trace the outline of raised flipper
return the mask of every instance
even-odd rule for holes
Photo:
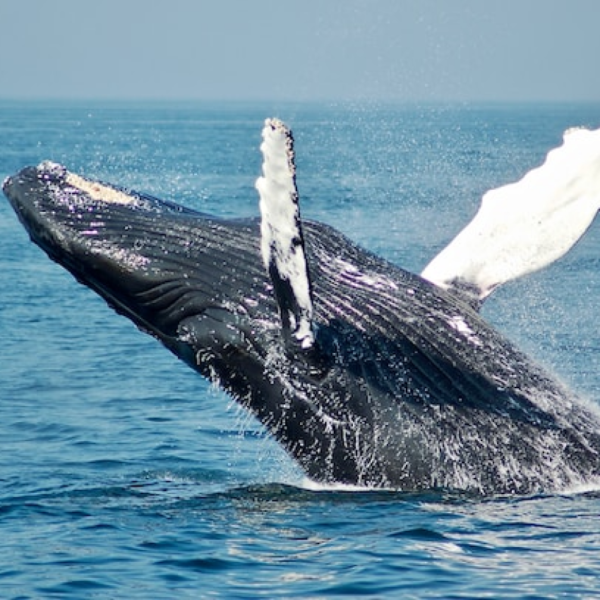
[[[304,249],[304,243],[301,225],[295,176],[293,138],[289,129],[278,119],[267,119],[262,132],[263,176],[257,179],[256,186],[260,196],[261,224],[261,250],[264,263],[271,278],[281,317],[284,333],[303,349],[311,349],[315,340],[312,321],[313,312],[310,279]]]
[[[545,267],[564,255],[580,238],[591,224],[600,206],[600,130],[572,129],[565,131],[563,145],[551,151],[542,165],[528,172],[520,181],[491,190],[484,195],[480,209],[474,218],[445,249],[430,262],[422,273],[423,277],[443,288],[453,291],[471,300],[473,304],[481,303],[495,288],[507,282]]]

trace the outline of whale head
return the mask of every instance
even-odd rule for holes
[[[129,317],[142,329],[152,334],[178,355],[198,367],[198,358],[188,342],[201,343],[193,337],[204,334],[215,338],[213,346],[230,344],[238,347],[248,325],[248,311],[257,305],[256,297],[261,295],[269,299],[267,279],[262,268],[238,270],[239,282],[236,277],[234,256],[242,250],[260,254],[256,232],[258,225],[252,222],[225,222],[156,198],[88,179],[73,173],[60,164],[44,161],[36,167],[28,167],[4,181],[3,190],[33,241],[53,259],[67,269],[81,282],[103,296],[113,308]],[[205,360],[211,347],[208,339],[202,339]]]
[[[337,343],[334,328],[324,331],[319,357],[310,352],[291,353],[281,334],[280,314],[261,255],[259,219],[222,220],[153,197],[80,177],[57,163],[44,162],[36,167],[27,167],[4,182],[3,190],[33,241],[84,284],[103,297],[113,309],[131,319],[140,329],[153,335],[180,358],[202,374],[219,384],[252,412],[288,450],[314,480],[372,484],[362,466],[368,461],[346,451],[345,430],[340,427],[331,435],[336,423],[370,422],[365,415],[371,410],[362,405],[362,392],[353,395],[348,381],[340,382],[339,371],[328,357]]]

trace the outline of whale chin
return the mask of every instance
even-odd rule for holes
[[[204,376],[216,382],[256,416],[315,482],[408,490],[448,488],[485,493],[531,493],[578,485],[600,476],[600,419],[595,412],[483,321],[468,294],[451,285],[444,258],[440,286],[408,272],[364,250],[329,226],[300,219],[291,133],[280,121],[268,120],[263,131],[264,172],[257,185],[261,198],[261,219],[220,219],[144,194],[85,178],[49,161],[24,169],[4,182],[3,190],[33,241],[84,284]],[[476,286],[474,297],[478,300],[483,288],[467,278],[462,283]]]

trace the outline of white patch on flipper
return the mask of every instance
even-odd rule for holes
[[[261,226],[261,251],[264,264],[268,270],[273,264],[281,279],[289,282],[299,310],[297,315],[290,312],[288,316],[293,334],[303,348],[310,348],[314,342],[314,333],[312,329],[312,316],[313,312],[307,266],[303,247],[295,175],[293,141],[289,129],[279,119],[266,119],[262,133],[263,141],[260,148],[263,155],[262,176],[256,180],[256,188],[260,196]]]
[[[445,249],[436,256],[422,272],[423,277],[443,288],[464,284],[475,287],[481,301],[497,286],[547,266],[565,254],[587,230],[600,207],[600,130],[570,129],[564,133],[563,145],[549,152],[543,165],[528,172],[520,181],[491,190],[484,195],[480,209],[474,218]]]

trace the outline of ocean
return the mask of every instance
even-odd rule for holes
[[[590,598],[600,596],[600,491],[594,487],[526,497],[478,497],[450,490],[419,493],[319,488],[309,484],[281,448],[234,402],[113,311],[31,244],[7,201],[0,205],[0,598],[332,598]],[[473,216],[485,190],[516,180],[543,161],[547,152],[561,143],[563,130],[575,126],[600,127],[600,104],[469,105],[400,105],[384,104],[28,102],[0,101],[0,179],[47,158],[65,164],[71,171],[139,190],[221,216],[258,216],[258,197],[253,185],[260,171],[260,133],[265,117],[279,116],[294,129],[302,216],[331,224],[363,246],[417,273]],[[545,270],[503,287],[484,304],[483,315],[515,343],[592,402],[600,402],[600,348],[597,312],[600,289],[600,223],[596,223],[571,253]]]

